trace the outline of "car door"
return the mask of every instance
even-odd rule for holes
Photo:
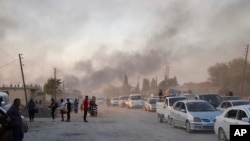
[[[186,122],[185,124],[187,117],[187,111],[186,106],[184,102],[181,102],[180,109],[178,117],[179,119],[178,118],[180,126],[185,127]]]
[[[236,124],[237,122],[237,117],[236,119],[237,115],[237,111],[239,110],[235,109],[230,109],[232,110],[227,111],[227,114],[226,112],[224,118],[222,122],[222,126],[227,135],[231,134],[230,133],[230,125],[232,124]]]
[[[175,122],[175,124],[180,126],[181,124],[181,120],[180,115],[181,111],[180,110],[182,103],[183,102],[178,102],[174,105],[173,110],[173,115],[172,115]]]

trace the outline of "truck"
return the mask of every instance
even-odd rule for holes
[[[165,97],[161,100],[156,102],[156,112],[159,122],[161,122],[165,121],[170,124],[170,112],[173,105],[176,101],[188,99],[184,96],[167,96]]]

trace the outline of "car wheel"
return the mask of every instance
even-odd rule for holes
[[[174,119],[171,119],[171,125],[174,129],[176,127]]]
[[[166,122],[170,125],[171,124],[170,117],[168,115],[167,120]]]
[[[192,132],[191,127],[191,125],[189,121],[187,121],[186,124],[186,130],[189,134],[190,133]]]
[[[159,115],[158,118],[159,122],[162,123],[163,121],[162,117]]]
[[[221,128],[219,128],[218,135],[218,140],[221,141],[228,141],[226,137],[226,135],[223,129]]]

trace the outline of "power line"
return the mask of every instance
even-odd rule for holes
[[[8,56],[12,58],[15,58],[9,54],[1,48],[0,49],[1,51]]]
[[[16,62],[17,61],[19,60],[17,59],[14,60],[4,65],[0,66],[0,69],[9,65]]]

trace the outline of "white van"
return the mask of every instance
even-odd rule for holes
[[[127,107],[130,108],[143,108],[144,104],[143,96],[140,94],[130,94],[128,99],[128,103]]]
[[[7,111],[11,106],[11,103],[9,99],[9,95],[8,94],[4,92],[0,92],[0,107],[1,107],[5,110]]]

